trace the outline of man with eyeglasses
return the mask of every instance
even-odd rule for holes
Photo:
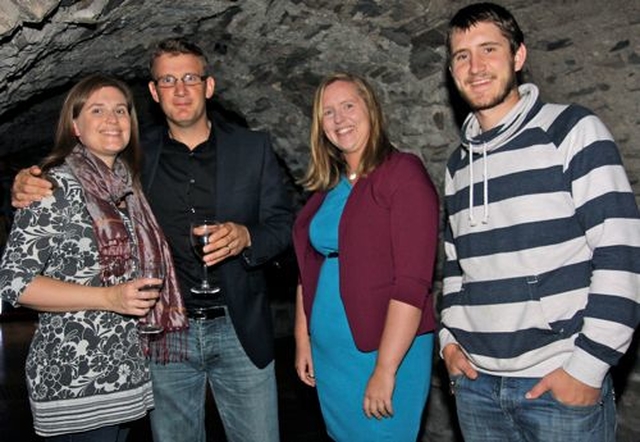
[[[267,134],[242,128],[207,114],[206,103],[214,94],[215,80],[207,72],[207,61],[202,49],[181,37],[160,41],[151,54],[149,91],[164,113],[167,125],[144,131],[141,138],[144,155],[142,182],[152,208],[170,244],[189,320],[187,338],[160,339],[158,344],[169,348],[168,353],[151,347],[151,354],[172,355],[172,360],[151,360],[155,407],[150,416],[154,442],[205,442],[205,399],[207,382],[211,388],[229,442],[275,442],[279,440],[272,323],[262,266],[287,248],[290,242],[292,214],[282,175]],[[205,247],[204,261],[209,265],[210,284],[221,287],[219,295],[196,295],[189,290],[198,284],[202,276],[202,261],[192,250],[189,239],[191,220],[203,217],[218,220],[222,224]],[[48,189],[49,185],[23,170],[17,178],[13,190],[13,205],[23,206],[39,196],[38,187]]]

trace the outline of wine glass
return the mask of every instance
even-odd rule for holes
[[[193,249],[201,260],[204,256],[203,248],[209,243],[209,237],[218,227],[218,222],[208,219],[199,219],[191,222],[190,229],[190,239]],[[208,280],[208,269],[207,265],[203,260],[202,265],[203,272],[200,285],[190,289],[192,293],[200,295],[210,295],[218,293],[221,289],[217,286],[212,286]]]
[[[136,278],[149,278],[163,280],[165,275],[164,266],[162,261],[154,261],[152,260],[139,263],[136,273]],[[155,308],[152,308],[147,315],[139,320],[139,332],[142,334],[155,334],[163,332],[163,328],[160,324],[156,315]],[[137,289],[140,291],[159,291],[162,287],[163,283],[162,281],[158,283],[147,284]]]

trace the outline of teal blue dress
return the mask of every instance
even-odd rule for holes
[[[392,399],[395,416],[380,420],[367,418],[363,411],[364,394],[368,380],[373,371],[378,351],[364,352],[357,349],[348,323],[339,289],[339,257],[329,256],[330,252],[338,252],[338,228],[341,216],[352,187],[345,177],[329,192],[310,225],[310,241],[314,248],[326,258],[321,268],[310,320],[311,347],[320,405],[329,436],[338,442],[415,442],[420,428],[421,416],[429,391],[433,345],[433,334],[429,333],[416,337],[397,373],[395,390]]]

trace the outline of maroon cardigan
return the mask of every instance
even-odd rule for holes
[[[439,229],[439,206],[437,193],[420,159],[414,155],[395,151],[367,177],[360,178],[353,188],[344,209],[339,226],[339,242],[340,290],[347,317],[357,347],[362,351],[373,351],[379,347],[390,300],[394,299],[422,309],[422,318],[417,335],[433,331],[435,327],[433,299],[431,292]],[[309,240],[310,222],[325,198],[327,192],[315,192],[299,214],[294,225],[293,238],[303,292],[303,300],[306,317],[310,320],[320,270],[324,257],[313,249]]]

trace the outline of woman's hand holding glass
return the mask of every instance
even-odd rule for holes
[[[141,317],[147,315],[158,299],[160,295],[159,289],[153,290],[140,290],[152,284],[156,284],[163,282],[155,278],[140,278],[104,288],[107,290],[107,310],[113,311],[125,315],[136,316]]]
[[[159,295],[162,288],[165,273],[164,266],[162,261],[146,261],[140,263],[135,274],[137,281],[143,280],[143,285],[137,289],[143,295],[150,292]],[[147,334],[154,334],[163,332],[163,328],[159,321],[154,308],[157,303],[158,296],[156,296],[154,301],[148,313],[140,319],[139,326],[140,333]]]

